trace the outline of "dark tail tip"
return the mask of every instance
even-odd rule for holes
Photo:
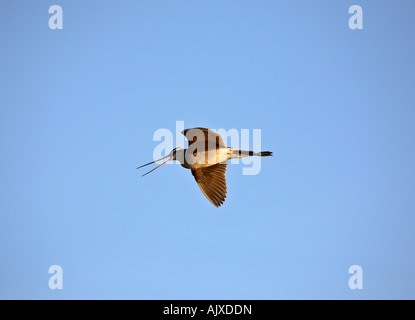
[[[261,157],[268,156],[273,156],[273,153],[269,151],[262,151],[258,153],[258,156],[263,156]]]

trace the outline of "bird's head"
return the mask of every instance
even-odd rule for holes
[[[177,160],[177,158],[181,151],[185,149],[181,147],[177,147],[172,150],[168,156],[171,157],[171,160]]]

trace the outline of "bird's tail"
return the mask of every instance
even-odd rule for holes
[[[269,156],[273,156],[273,153],[269,151],[262,151],[257,153],[254,155],[264,157]]]
[[[272,152],[268,151],[255,152],[253,151],[247,151],[238,149],[228,148],[228,159],[237,158],[241,158],[249,156],[261,156],[259,157],[271,156],[273,155]]]

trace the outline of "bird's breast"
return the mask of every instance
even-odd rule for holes
[[[211,166],[221,162],[228,161],[228,152],[227,148],[215,148],[215,149],[199,151],[196,148],[195,150],[187,149],[186,150],[183,161],[180,161],[181,165],[186,168],[191,169],[197,169]]]

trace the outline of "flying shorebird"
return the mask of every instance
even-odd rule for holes
[[[211,203],[217,207],[221,206],[225,200],[227,191],[225,172],[227,168],[227,160],[235,158],[241,158],[249,156],[272,156],[272,152],[266,151],[259,152],[247,151],[227,147],[224,143],[221,136],[213,131],[205,128],[184,129],[181,133],[188,139],[189,145],[188,150],[181,147],[174,148],[167,156],[162,158],[138,167],[137,169],[141,168],[167,158],[167,160],[142,176],[146,175],[170,161],[174,160],[178,160],[184,168],[190,169],[202,192]]]

